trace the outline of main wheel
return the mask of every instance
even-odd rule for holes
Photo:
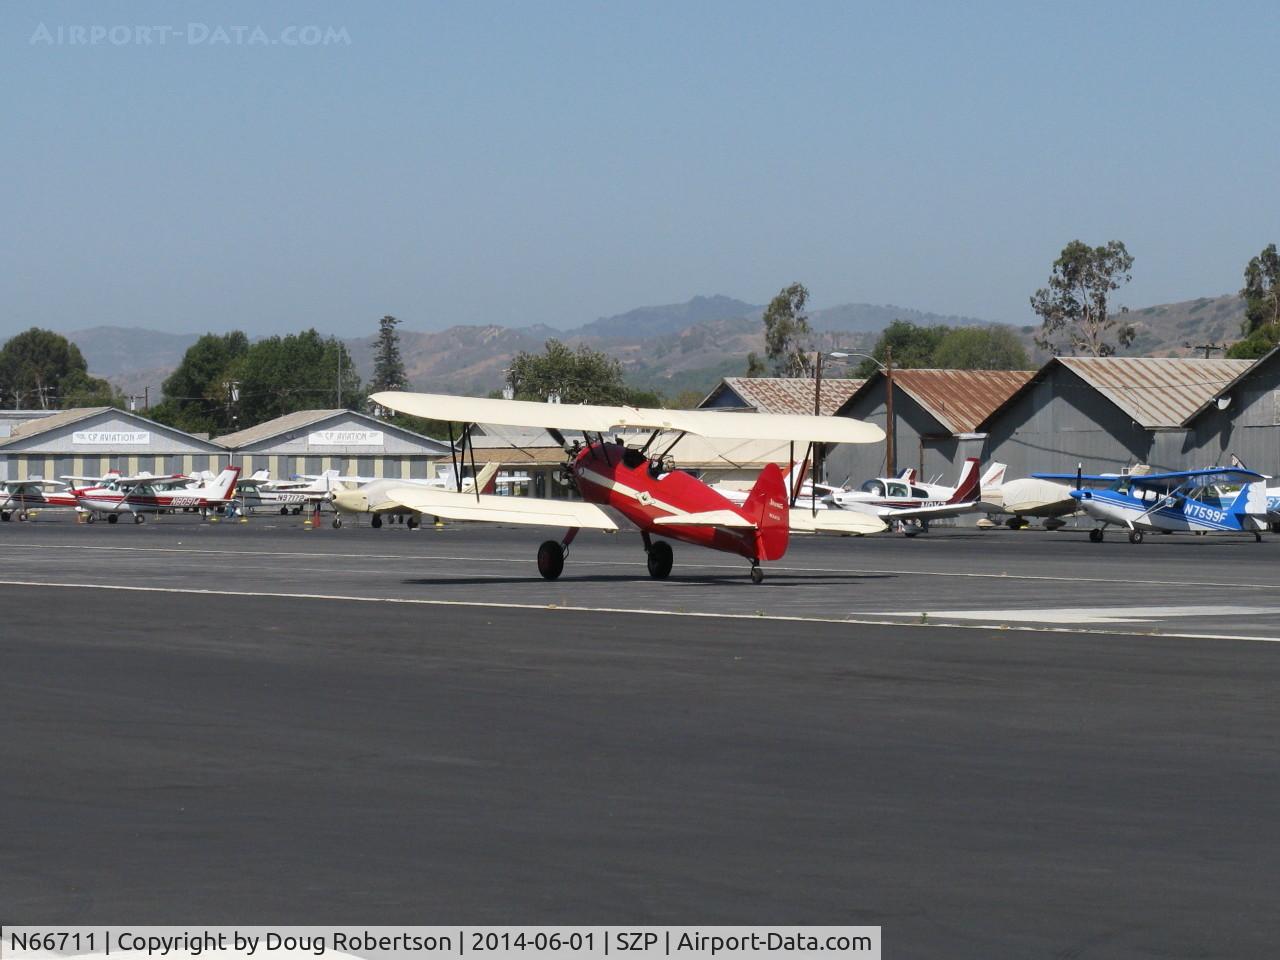
[[[374,514],[370,521],[371,527],[377,529],[382,527],[383,522],[381,515]]]
[[[1129,541],[1135,544],[1139,544],[1143,542],[1144,536],[1143,531],[1135,529],[1129,532]]]
[[[341,515],[335,514],[331,522],[333,528],[337,529],[342,527],[343,521]]]
[[[287,516],[289,513],[289,508],[286,506],[281,506],[278,513],[282,516]]]
[[[26,510],[22,510],[17,513],[17,520],[24,522],[30,519],[30,515]]]
[[[411,529],[416,529],[420,526],[420,522],[419,518],[415,516],[410,516],[407,521],[407,526]]]
[[[1104,538],[1104,534],[1102,528],[1095,528],[1090,531],[1089,537],[1091,541],[1097,543],[1102,542]]]
[[[5,522],[9,522],[11,518],[11,515],[9,511],[0,511],[0,521]]]
[[[661,580],[669,577],[673,564],[673,552],[671,547],[667,542],[658,540],[652,543],[647,553],[647,566],[649,574],[652,578]]]
[[[754,584],[760,584],[764,579],[764,574],[762,569],[757,565],[753,565],[750,571],[750,578]]]
[[[91,524],[96,522],[97,518],[96,513],[90,512],[85,515],[85,522]]]
[[[135,524],[140,524],[144,523],[145,519],[145,515],[140,513],[134,515],[134,520]]]
[[[541,576],[548,580],[554,580],[559,577],[564,567],[565,557],[563,548],[559,542],[552,540],[547,540],[540,545],[537,556],[538,569]]]
[[[116,524],[119,519],[119,514],[112,513],[107,516],[108,524]]]

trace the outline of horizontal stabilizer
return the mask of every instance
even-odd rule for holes
[[[404,486],[387,490],[387,500],[418,512],[451,519],[542,526],[575,527],[608,530],[614,530],[618,527],[609,514],[595,504],[578,501],[566,501],[451,492],[437,489]]]
[[[654,520],[654,524],[677,526],[714,526],[735,529],[752,529],[757,525],[732,510],[715,510],[703,512],[660,517]]]

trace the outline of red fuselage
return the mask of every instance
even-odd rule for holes
[[[766,549],[761,537],[766,536],[757,528],[728,529],[711,525],[671,525],[654,523],[659,518],[690,513],[728,511],[754,523],[756,518],[691,475],[679,470],[662,473],[648,458],[636,450],[614,443],[594,443],[579,451],[571,467],[579,491],[585,500],[613,508],[646,533],[740,555],[752,561],[775,559],[785,551],[785,533],[780,548]]]

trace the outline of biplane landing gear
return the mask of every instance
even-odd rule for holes
[[[753,584],[758,584],[762,583],[764,579],[764,575],[763,571],[760,567],[758,561],[753,561],[750,571],[750,578]]]
[[[114,524],[118,523],[119,515],[115,513],[109,513],[107,519],[109,524]]]
[[[659,540],[653,542],[647,549],[647,566],[649,574],[652,578],[660,580],[666,579],[670,574],[673,564],[673,551],[670,545],[664,541]]]
[[[565,559],[565,550],[559,542],[552,540],[547,540],[540,545],[537,556],[538,571],[545,580],[554,580],[558,578],[563,570]]]
[[[1089,537],[1091,542],[1098,543],[1102,542],[1104,538],[1104,533],[1102,528],[1095,528],[1090,530]]]
[[[1142,544],[1144,537],[1142,530],[1135,529],[1129,531],[1129,541],[1134,544]]]

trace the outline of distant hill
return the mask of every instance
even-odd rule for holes
[[[519,350],[540,351],[549,337],[606,351],[621,360],[629,382],[638,387],[660,390],[670,396],[685,390],[710,390],[721,376],[744,373],[746,356],[751,350],[763,355],[762,307],[724,296],[707,296],[678,304],[639,308],[565,331],[543,326],[512,328],[496,325],[458,326],[434,333],[401,329],[402,353],[412,388],[479,395],[500,387],[511,359]],[[149,387],[153,402],[159,397],[159,387],[198,336],[119,327],[96,327],[68,335],[80,346],[94,375],[107,377],[127,394],[140,395]],[[1137,328],[1137,339],[1126,355],[1172,356],[1193,355],[1198,351],[1183,345],[1236,340],[1245,308],[1239,296],[1227,295],[1131,310],[1124,318]],[[867,351],[881,329],[897,318],[924,325],[970,326],[988,322],[970,317],[934,314],[895,306],[848,304],[813,311],[809,316],[825,348]],[[345,340],[366,383],[372,372],[375,335]],[[1033,356],[1034,326],[1019,328]]]

